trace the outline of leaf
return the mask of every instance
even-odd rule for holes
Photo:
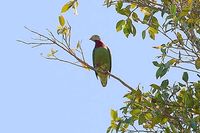
[[[123,25],[125,24],[125,20],[121,20],[117,22],[116,26],[116,30],[117,32],[121,30],[122,30]]]
[[[153,48],[158,49],[162,49],[164,47],[161,45],[157,46],[153,46]]]
[[[61,13],[64,13],[68,11],[72,6],[74,2],[75,1],[71,1],[67,2],[63,7],[62,6]]]
[[[186,72],[184,72],[182,78],[182,80],[186,82],[187,84],[188,80],[188,73]]]
[[[145,7],[140,7],[140,11],[144,13],[145,15],[150,16],[151,15],[150,10],[149,8]]]
[[[167,117],[163,117],[165,118],[162,118],[161,122],[160,122],[162,125],[168,122],[168,118]]]
[[[136,34],[136,29],[134,25],[130,25],[132,26],[132,32],[131,32],[133,35],[134,37]]]
[[[129,34],[130,36],[130,32],[129,28],[125,27],[123,30],[124,33],[127,38],[128,38]]]
[[[163,70],[163,69],[162,65],[161,68],[160,66],[156,72],[156,78],[158,79],[160,76]]]
[[[142,31],[142,39],[145,39],[146,35],[146,30]]]
[[[136,7],[138,5],[136,3],[132,3],[130,8],[132,9]]]
[[[120,9],[118,12],[119,14],[124,15],[128,17],[129,16],[131,12],[130,9],[126,8],[122,8],[124,9]]]
[[[150,16],[146,15],[145,15],[143,19],[143,22],[141,23],[146,24],[149,22]]]
[[[127,19],[125,26],[123,30],[124,33],[127,38],[129,38],[127,37],[131,34],[129,33],[132,33],[132,23],[131,19]]]
[[[144,114],[141,114],[139,115],[138,124],[141,125],[144,123],[145,123],[146,119],[145,120]]]
[[[200,58],[197,58],[195,61],[195,65],[196,69],[200,69]]]
[[[130,113],[132,116],[135,115],[137,116],[138,115],[142,112],[141,111],[140,109],[134,109],[130,111]]]
[[[158,67],[162,66],[156,61],[154,61],[152,62],[154,66]]]
[[[163,88],[167,88],[168,84],[169,84],[169,80],[168,79],[163,81],[162,80],[161,87]]]
[[[155,34],[158,34],[158,30],[152,27],[149,27],[148,30],[149,34],[151,39],[155,40]]]
[[[118,1],[116,5],[115,6],[116,11],[119,12],[121,9],[123,5],[123,2],[122,1]]]
[[[157,80],[160,76],[160,78],[164,76],[167,72],[169,68],[161,66],[161,67],[157,70],[156,75]]]
[[[176,14],[176,5],[174,4],[172,4],[170,8],[170,12],[174,17]]]
[[[152,16],[151,20],[153,25],[153,27],[154,27],[158,28],[159,26],[159,25],[158,21],[156,17]]]
[[[159,86],[155,84],[151,84],[150,86],[155,89],[158,90],[160,90],[160,86]]]
[[[151,120],[153,117],[151,113],[146,113],[145,116],[146,121],[147,120]]]
[[[65,24],[65,20],[63,16],[61,14],[59,17],[59,22],[61,26],[64,26]]]
[[[138,20],[138,15],[134,12],[132,12],[132,19],[137,22]]]
[[[116,111],[112,109],[111,110],[111,117],[113,121],[114,119],[114,121],[118,118],[118,114],[117,111]]]

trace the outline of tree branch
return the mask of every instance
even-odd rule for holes
[[[94,67],[90,65],[84,60],[81,59],[77,56],[76,55],[70,47],[66,47],[65,44],[60,41],[56,39],[52,32],[49,31],[49,32],[52,37],[52,38],[49,37],[38,32],[32,30],[26,27],[24,28],[26,29],[32,33],[37,35],[42,38],[48,40],[46,41],[50,41],[45,43],[44,42],[40,43],[42,42],[28,42],[20,40],[17,40],[18,42],[26,44],[32,45],[36,46],[35,45],[39,46],[49,44],[53,45],[57,45],[57,46],[65,51],[80,63],[82,65],[80,65],[76,63],[70,62],[72,61],[68,61],[61,59],[60,59],[55,56],[52,57],[54,58],[48,57],[46,57],[42,56],[45,58],[51,60],[55,60],[63,62],[79,67],[84,68],[88,68],[96,72],[106,73],[95,69]],[[124,86],[130,90],[131,90],[132,92],[133,88],[121,79],[113,74],[109,72],[107,72],[110,76],[111,77],[118,81]],[[83,54],[83,51],[80,53]]]

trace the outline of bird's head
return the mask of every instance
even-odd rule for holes
[[[99,36],[98,35],[94,35],[88,40],[95,41],[100,41],[101,40]]]

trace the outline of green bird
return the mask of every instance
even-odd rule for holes
[[[100,72],[95,72],[97,78],[97,80],[99,76],[102,85],[104,88],[107,84],[107,81],[109,76],[108,72],[111,72],[111,64],[112,66],[111,59],[111,54],[109,48],[103,43],[98,35],[94,35],[89,39],[95,42],[95,46],[93,50],[93,67],[98,71],[102,71]]]

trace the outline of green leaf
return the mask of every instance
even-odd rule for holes
[[[124,15],[128,17],[129,16],[131,12],[130,9],[126,8],[122,8],[124,9],[121,9],[118,11],[117,12],[122,15]]]
[[[129,33],[132,33],[132,21],[129,19],[127,19],[125,26],[123,30],[124,33],[127,38],[129,38],[127,37],[131,34]]]
[[[169,80],[168,79],[163,81],[162,80],[161,87],[163,88],[167,88],[168,84],[169,84]]]
[[[116,11],[119,12],[121,9],[123,5],[123,2],[122,1],[118,1],[116,5],[115,6]]]
[[[64,13],[68,11],[72,6],[74,2],[75,1],[71,1],[67,2],[63,7],[62,6],[61,13]]]
[[[116,26],[116,30],[117,32],[121,30],[122,30],[123,25],[125,24],[125,20],[121,20],[117,22]]]
[[[145,39],[146,35],[146,30],[142,31],[142,39]]]
[[[152,62],[154,66],[159,67],[160,67],[160,64],[156,61],[154,61]]]
[[[138,16],[134,11],[132,14],[132,19],[137,22],[138,20]]]
[[[155,40],[155,33],[153,33],[153,32],[149,30],[148,32],[151,39]]]
[[[162,125],[168,122],[168,118],[167,117],[163,117],[165,118],[162,118],[161,122],[160,122]]]
[[[164,132],[166,133],[170,133],[170,128],[168,127],[166,127]]]
[[[114,119],[114,121],[118,118],[118,114],[117,111],[111,109],[111,117],[113,121]]]
[[[160,73],[160,78],[164,76],[167,72],[169,69],[168,68],[164,68],[162,71],[161,75]]]
[[[138,115],[142,112],[141,111],[140,109],[134,109],[130,111],[130,113],[132,116],[135,115],[137,116]]]
[[[159,25],[158,21],[156,17],[152,16],[151,20],[154,28],[155,26],[156,28],[156,30],[159,26]]]
[[[174,16],[176,15],[176,5],[174,4],[172,4],[170,9],[170,13]]]
[[[195,65],[196,69],[200,69],[200,58],[197,58],[195,61]]]
[[[123,29],[123,31],[124,33],[127,38],[128,38],[128,37],[130,34],[130,29],[126,27]]]
[[[153,117],[151,113],[146,113],[145,116],[146,121],[147,120],[151,120]]]
[[[144,123],[145,123],[146,119],[145,120],[144,114],[141,114],[139,115],[138,124],[141,125]]]
[[[187,84],[188,80],[188,73],[186,72],[184,72],[182,78],[182,80],[186,82]]]
[[[158,79],[160,76],[163,70],[163,69],[162,65],[161,68],[160,66],[156,72],[156,78]]]
[[[150,16],[146,15],[145,15],[143,19],[143,23],[146,24],[149,22]]]
[[[160,86],[159,86],[155,84],[151,84],[150,86],[155,89],[158,90],[160,90]]]
[[[59,22],[61,26],[64,26],[65,24],[65,20],[63,16],[61,14],[59,17]]]
[[[133,35],[134,37],[136,34],[136,29],[134,25],[130,25],[132,26],[132,32],[131,32]]]
[[[156,73],[156,76],[157,80],[160,76],[160,78],[164,76],[167,72],[169,69],[169,68],[161,66],[160,66]]]
[[[152,27],[149,27],[148,30],[149,34],[151,39],[155,40],[155,34],[158,34],[158,30]]]

